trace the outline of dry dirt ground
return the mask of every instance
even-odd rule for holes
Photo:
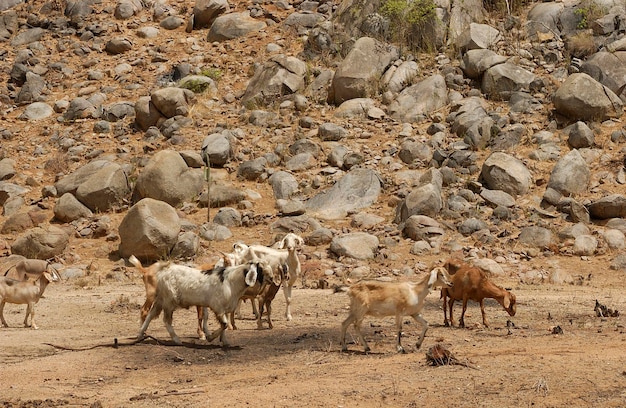
[[[198,340],[195,333],[195,310],[180,310],[174,314],[174,324],[184,346],[173,346],[160,318],[152,322],[147,334],[155,337],[130,346],[138,330],[138,309],[143,300],[143,285],[135,268],[126,268],[127,280],[103,279],[85,287],[70,281],[50,285],[36,309],[39,330],[22,328],[25,306],[7,305],[4,313],[11,327],[0,329],[0,407],[90,406],[95,407],[201,407],[242,406],[373,407],[384,406],[411,407],[429,406],[488,407],[626,407],[626,336],[624,325],[626,302],[623,272],[610,271],[604,258],[586,259],[559,257],[560,267],[587,277],[581,285],[521,284],[513,271],[497,281],[513,288],[518,300],[517,316],[510,318],[494,301],[485,301],[491,328],[482,328],[479,307],[473,303],[468,309],[465,329],[444,327],[438,291],[428,295],[423,315],[431,323],[421,350],[414,347],[419,331],[412,319],[405,318],[403,341],[408,354],[396,354],[393,318],[365,320],[364,331],[373,351],[365,355],[360,345],[351,342],[347,353],[340,352],[338,328],[347,315],[348,298],[344,293],[302,287],[302,281],[294,290],[293,321],[285,321],[282,290],[274,302],[274,330],[257,330],[247,304],[238,330],[226,332],[233,346],[225,348]],[[475,369],[459,365],[429,366],[424,352],[439,342],[449,349],[459,361],[475,364]],[[599,318],[594,314],[595,300],[624,313],[618,318]],[[552,334],[559,325],[563,334]],[[458,304],[455,309],[457,320],[461,309]],[[348,341],[355,340],[351,327]],[[506,328],[509,318],[515,326]],[[120,346],[113,347],[116,338]]]

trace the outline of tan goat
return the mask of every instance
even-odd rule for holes
[[[420,314],[426,297],[434,287],[451,286],[449,274],[444,267],[436,267],[423,279],[419,282],[396,282],[362,281],[350,286],[347,290],[350,300],[350,313],[347,319],[342,323],[341,332],[341,341],[342,351],[348,351],[345,338],[348,325],[353,324],[366,353],[370,351],[370,347],[361,332],[361,324],[366,315],[378,317],[395,316],[397,332],[397,351],[404,353],[405,351],[401,344],[402,324],[403,316],[411,315],[423,328],[416,344],[416,348],[420,348],[429,325]]]

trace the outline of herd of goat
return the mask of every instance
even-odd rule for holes
[[[177,345],[182,343],[172,327],[173,313],[176,309],[196,306],[198,319],[198,336],[210,342],[218,338],[224,347],[228,345],[225,335],[227,328],[236,329],[235,316],[243,300],[251,300],[259,329],[263,327],[262,317],[266,312],[269,328],[273,327],[271,316],[271,302],[282,286],[286,302],[285,319],[292,320],[291,305],[292,287],[302,272],[298,252],[305,240],[293,233],[288,233],[272,247],[235,243],[232,253],[223,253],[219,262],[192,267],[168,261],[159,261],[145,268],[134,255],[127,261],[141,271],[147,297],[141,309],[141,325],[137,339],[143,339],[150,322],[161,314],[170,337]],[[352,324],[366,353],[371,350],[361,331],[361,324],[366,316],[382,317],[395,316],[397,333],[397,352],[405,352],[401,342],[402,321],[405,316],[412,316],[422,329],[415,348],[420,348],[428,327],[421,314],[425,298],[432,289],[441,288],[445,326],[454,325],[453,308],[455,301],[463,302],[459,326],[465,327],[464,318],[468,300],[479,302],[484,326],[488,326],[483,303],[486,298],[494,299],[513,317],[516,312],[516,297],[510,291],[494,284],[482,270],[452,257],[442,265],[434,268],[420,281],[386,282],[374,280],[363,280],[348,286],[336,287],[336,291],[347,292],[350,299],[349,316],[342,322],[340,338],[342,351],[347,351],[346,332]],[[3,326],[8,327],[3,315],[4,303],[27,304],[24,326],[37,329],[34,319],[34,306],[42,296],[48,283],[61,280],[58,273],[47,261],[24,259],[11,266],[0,278],[0,318]],[[209,308],[213,312],[220,327],[211,334],[207,324]]]

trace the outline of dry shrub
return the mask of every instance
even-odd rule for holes
[[[574,57],[582,59],[590,55],[591,55],[597,51],[597,47],[594,41],[593,35],[590,31],[586,30],[578,33],[571,37],[567,40],[566,47],[570,55]]]
[[[66,172],[69,167],[69,163],[70,161],[67,154],[63,153],[57,153],[51,158],[45,162],[44,168],[48,173],[56,175],[57,174],[62,174]]]

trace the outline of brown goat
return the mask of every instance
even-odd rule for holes
[[[450,272],[453,286],[448,288],[444,287],[441,291],[441,298],[443,299],[444,325],[449,326],[454,325],[453,312],[453,305],[456,300],[462,300],[463,306],[459,327],[465,327],[464,317],[467,307],[468,300],[472,300],[480,304],[484,327],[488,327],[484,306],[483,302],[485,298],[493,298],[499,303],[510,316],[514,316],[516,312],[516,296],[509,291],[498,286],[491,282],[484,271],[476,267],[471,266],[461,261],[456,260],[446,262],[445,267],[449,270],[454,270],[454,272]],[[448,307],[450,315],[450,321],[448,321],[447,312]]]

